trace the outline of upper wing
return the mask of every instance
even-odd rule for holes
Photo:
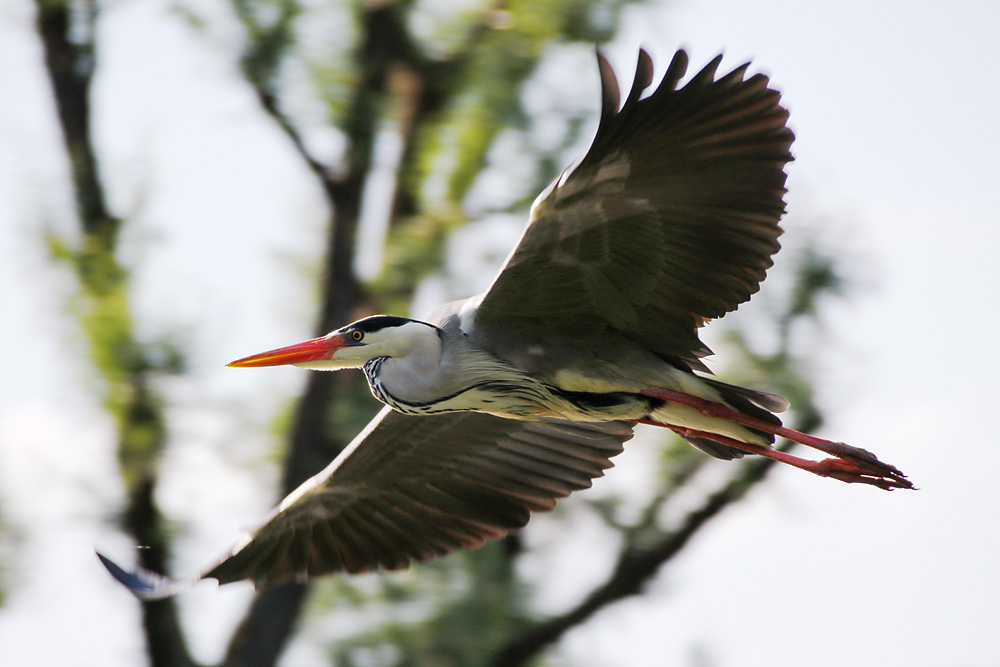
[[[625,423],[585,424],[559,421],[525,422],[469,412],[410,417],[385,408],[369,425],[327,468],[306,482],[284,500],[261,526],[247,535],[219,563],[186,580],[172,581],[147,571],[127,572],[102,556],[111,573],[142,599],[164,598],[202,578],[214,578],[224,583],[250,578],[259,586],[298,576],[310,576],[339,571],[360,572],[378,568],[395,569],[497,538],[528,523],[530,512],[552,509],[556,499],[590,485],[593,478],[600,476],[633,433]]]
[[[658,88],[644,100],[639,97],[652,81],[652,63],[646,51],[640,51],[634,84],[620,112],[618,82],[608,62],[598,53],[603,95],[602,117],[591,149],[579,163],[569,169],[536,199],[526,231],[477,309],[476,318],[496,324],[517,320],[571,331],[580,326],[604,326],[626,333],[652,350],[695,362],[709,351],[699,342],[696,329],[707,320],[730,312],[756,292],[778,247],[779,219],[784,211],[785,163],[791,160],[792,133],[786,126],[788,114],[762,74],[743,79],[748,63],[715,80],[719,56],[680,89],[675,88],[687,69],[687,54],[678,50]]]

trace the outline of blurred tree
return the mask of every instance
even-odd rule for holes
[[[486,3],[441,17],[411,2],[369,2],[350,5],[355,44],[334,55],[308,46],[301,33],[312,12],[349,10],[302,6],[292,0],[233,0],[233,7],[247,34],[240,68],[264,110],[287,137],[324,191],[332,213],[321,281],[321,306],[316,328],[320,334],[369,312],[404,311],[420,281],[442,268],[450,233],[466,223],[463,207],[503,133],[513,132],[521,150],[539,165],[496,210],[519,211],[562,168],[567,148],[576,145],[584,111],[564,108],[564,136],[537,146],[522,91],[551,44],[603,42],[614,33],[622,3],[609,0],[532,0]],[[336,665],[518,665],[539,655],[564,634],[616,600],[635,594],[709,521],[763,478],[773,462],[753,459],[729,466],[733,476],[679,521],[665,523],[677,493],[704,466],[717,464],[680,441],[663,444],[659,490],[631,521],[621,521],[615,502],[590,500],[584,492],[564,501],[598,516],[621,544],[616,566],[578,605],[545,619],[532,610],[531,585],[515,567],[525,551],[517,537],[420,567],[420,576],[330,580],[313,602],[314,614],[346,614],[373,608],[387,621],[338,643],[332,650]],[[78,243],[53,238],[53,252],[72,266],[79,282],[77,312],[95,364],[106,380],[106,406],[118,422],[120,470],[130,495],[122,526],[142,545],[141,565],[166,571],[170,541],[153,500],[165,428],[162,402],[150,387],[154,374],[169,371],[136,336],[129,298],[129,275],[114,251],[123,221],[108,211],[90,134],[89,86],[96,66],[95,29],[99,6],[92,0],[37,0],[38,24],[72,169],[82,235]],[[283,483],[285,494],[322,467],[359,431],[377,407],[359,373],[311,373],[291,423]],[[796,407],[796,428],[815,429],[821,420],[799,360],[790,353],[796,323],[815,316],[817,298],[840,287],[835,264],[813,249],[804,254],[795,288],[773,319],[779,345],[762,353],[737,331],[729,339],[743,353],[742,380],[784,393]],[[232,639],[224,665],[274,665],[303,606],[310,584],[291,583],[258,593]],[[308,129],[292,114],[287,72],[292,65],[306,69],[346,146],[340,163],[311,150]],[[366,190],[384,170],[392,176],[376,195],[388,199],[385,262],[377,278],[363,284],[357,277],[356,241],[366,210]],[[173,600],[143,604],[146,639],[153,665],[192,665]],[[393,135],[401,148],[388,169],[374,160],[379,140]],[[417,12],[423,12],[425,28],[416,29]]]
[[[152,375],[161,370],[154,361],[157,356],[136,338],[130,302],[128,269],[117,259],[117,244],[124,221],[114,216],[108,208],[91,135],[90,88],[95,70],[95,35],[98,10],[94,1],[67,3],[37,0],[37,24],[69,160],[81,235],[76,243],[55,236],[49,240],[54,257],[69,263],[79,281],[74,305],[94,363],[105,381],[104,405],[117,423],[118,457],[128,499],[122,520],[124,529],[146,548],[139,551],[141,566],[157,570],[168,564],[169,542],[162,516],[154,502],[158,463],[166,437],[162,402],[151,386]],[[167,666],[192,664],[185,645],[174,602],[164,601],[143,606],[143,625],[152,648],[153,664]]]

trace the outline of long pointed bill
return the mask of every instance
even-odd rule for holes
[[[347,345],[341,336],[329,336],[319,338],[253,355],[232,362],[226,365],[232,367],[262,367],[294,364],[329,359],[332,354]]]

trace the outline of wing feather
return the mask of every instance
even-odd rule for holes
[[[717,78],[722,56],[716,57],[679,89],[689,61],[682,50],[674,56],[658,87],[646,98],[641,97],[652,81],[652,60],[640,50],[634,82],[621,109],[616,74],[601,54],[597,54],[602,83],[602,115],[590,151],[537,199],[524,235],[479,305],[476,319],[498,328],[511,321],[570,333],[583,321],[604,326],[639,340],[657,353],[684,359],[696,366],[708,350],[697,338],[698,327],[735,309],[757,291],[778,248],[779,220],[784,211],[785,171],[794,134],[786,126],[788,115],[765,75],[747,76],[748,62]]]
[[[206,571],[176,582],[145,571],[127,572],[102,557],[109,570],[139,596],[151,600],[169,595],[202,578],[216,578],[221,584],[249,578],[260,587],[293,578],[343,571],[352,573],[381,569],[396,569],[500,537],[528,522],[531,512],[552,509],[557,499],[587,486],[606,469],[631,435],[631,427],[623,423],[577,424],[556,421],[524,422],[475,413],[452,413],[428,416],[408,416],[385,409],[334,462],[284,500],[267,520]]]

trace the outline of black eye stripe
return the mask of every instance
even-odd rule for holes
[[[379,315],[366,318],[354,323],[353,328],[364,333],[368,333],[390,327],[401,326],[413,321],[407,318],[392,316]]]
[[[365,336],[369,334],[374,334],[383,330],[410,324],[420,324],[428,327],[436,332],[438,336],[442,336],[442,331],[435,326],[426,322],[401,317],[381,315],[367,317],[330,333],[345,336],[354,343],[359,343],[363,341]]]

